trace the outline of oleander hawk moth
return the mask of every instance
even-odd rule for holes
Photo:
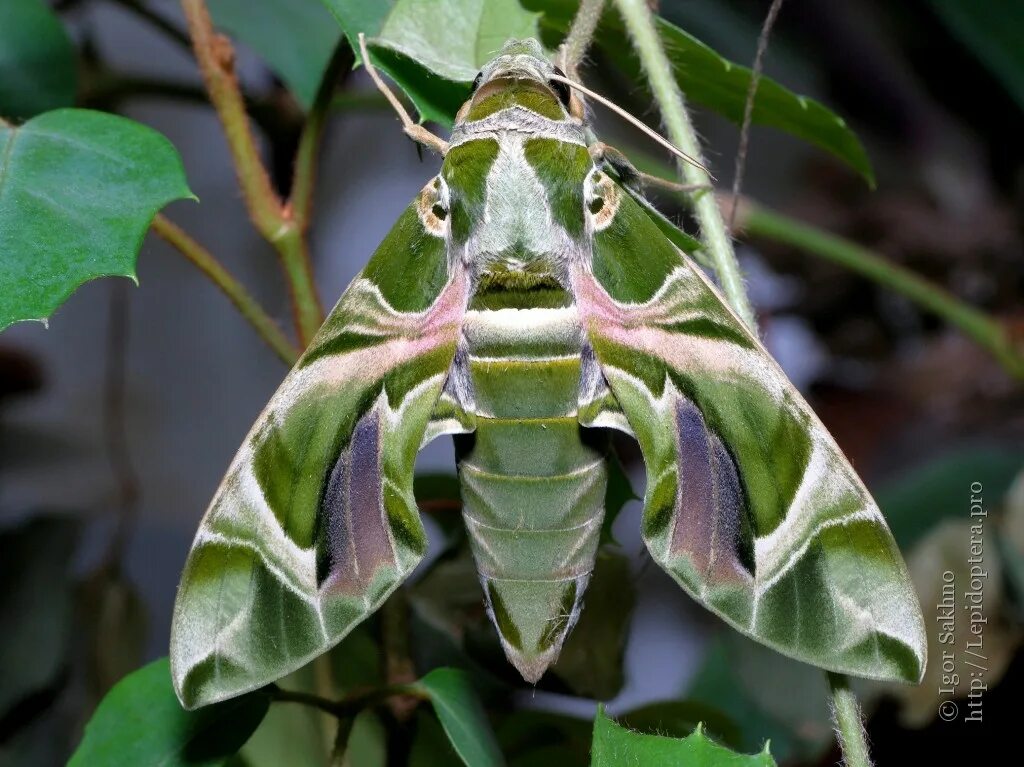
[[[200,525],[178,592],[171,641],[172,682],[186,707],[202,706],[267,684],[329,649],[382,604],[424,556],[426,538],[412,491],[415,454],[439,435],[454,434],[465,520],[482,587],[482,598],[509,660],[532,683],[551,665],[580,613],[601,530],[612,429],[637,439],[648,471],[641,532],[651,555],[690,595],[741,632],[791,657],[825,668],[875,678],[917,681],[925,663],[924,622],[903,562],[880,511],[833,440],[781,370],[694,263],[665,238],[648,214],[590,150],[581,102],[564,84],[550,80],[554,69],[534,41],[510,43],[482,72],[455,125],[441,168],[401,216],[253,425]]]

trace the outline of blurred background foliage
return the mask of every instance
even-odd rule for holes
[[[909,563],[933,640],[929,673],[920,687],[858,686],[877,763],[978,758],[978,748],[1010,749],[1016,703],[1024,687],[1024,393],[1011,362],[1024,340],[1024,6],[998,0],[909,0],[905,2],[788,0],[778,21],[758,99],[741,212],[740,255],[766,343],[821,416],[877,498]],[[141,249],[138,290],[124,281],[88,283],[43,327],[22,323],[0,338],[0,765],[59,765],[70,755],[103,695],[133,670],[164,655],[174,589],[192,532],[236,445],[285,370],[220,296],[153,237]],[[779,765],[826,765],[837,761],[823,674],[744,640],[692,605],[648,559],[638,538],[639,453],[623,441],[624,474],[613,483],[608,530],[583,615],[553,670],[532,690],[506,664],[484,610],[462,527],[449,447],[427,451],[416,491],[431,529],[432,555],[414,579],[321,663],[280,682],[285,692],[357,695],[383,685],[408,685],[410,694],[365,708],[353,719],[346,765],[492,763],[495,743],[510,765],[584,765],[590,760],[595,700],[632,730],[682,738],[701,726],[716,742],[756,755],[768,740]],[[234,39],[246,102],[277,190],[288,191],[305,120],[332,59],[341,73],[331,91],[312,239],[320,299],[329,306],[437,162],[419,156],[344,47],[358,30],[375,37],[374,54],[424,116],[445,126],[466,94],[485,41],[535,28],[552,49],[564,34],[576,3],[566,0],[502,0],[469,42],[427,67],[436,39],[411,48],[388,22],[417,4],[306,0],[208,0],[215,24]],[[270,262],[270,248],[251,234],[175,2],[129,0],[4,0],[0,5],[0,114],[15,123],[70,105],[122,113],[167,135],[182,154],[190,186],[203,205],[175,204],[168,214],[211,247],[279,321],[288,319],[288,293]],[[336,718],[317,708],[256,698],[186,716],[178,709],[158,659],[105,699],[81,765],[101,763],[103,728],[133,720],[149,756],[167,750],[184,764],[321,765],[332,747]],[[721,189],[729,186],[747,80],[742,70],[722,74],[721,58],[749,65],[768,2],[751,0],[662,0],[663,35],[682,87],[692,101]],[[956,652],[961,667],[955,694],[966,712],[965,621],[951,644],[938,644],[942,572],[966,581],[972,483],[982,485],[985,509],[985,714],[979,726],[938,720],[943,650]],[[658,125],[621,26],[609,16],[581,73],[589,85]],[[991,345],[883,275],[871,280],[862,253],[911,270],[983,314]],[[188,192],[171,166],[144,179],[154,199],[122,199],[123,227],[153,211]],[[673,172],[647,141],[596,108],[597,130],[647,170]],[[856,243],[852,268],[796,234],[788,221]],[[138,243],[129,237],[106,272],[63,274],[68,292],[96,274],[134,274]],[[112,141],[155,156],[161,145],[136,123],[112,127]],[[653,195],[672,223],[694,230],[684,203],[668,194]],[[60,301],[18,308],[7,297],[3,320],[48,316]],[[599,716],[601,742],[633,737]],[[461,720],[479,723],[482,739],[453,733]],[[473,0],[445,0],[449,13],[472,13]],[[3,269],[17,244],[4,239]],[[45,221],[29,236],[45,240]]]

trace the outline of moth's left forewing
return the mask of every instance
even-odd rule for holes
[[[920,608],[899,552],[879,510],[835,442],[775,362],[727,306],[699,269],[667,240],[634,201],[605,176],[590,191],[593,260],[573,268],[573,286],[581,318],[616,407],[590,407],[590,417],[614,426],[618,409],[642,447],[648,475],[643,534],[653,557],[693,596],[744,633],[787,654],[822,667],[869,677],[917,681],[923,671],[926,646]]]
[[[185,567],[176,603],[171,645],[172,678],[180,698],[189,707],[211,703],[269,683],[330,648],[383,601],[419,561],[427,544],[411,490],[415,455],[423,442],[454,358],[467,296],[466,276],[448,266],[444,221],[430,211],[439,189],[430,184],[396,224],[364,270],[349,287],[299,362],[286,378],[246,438],[205,515]]]

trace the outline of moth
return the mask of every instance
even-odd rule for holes
[[[331,648],[386,600],[425,555],[426,538],[412,490],[415,455],[424,443],[454,434],[465,521],[487,609],[509,661],[532,683],[553,663],[582,609],[602,524],[612,429],[632,435],[641,448],[648,475],[641,529],[650,555],[692,597],[746,635],[802,662],[867,677],[917,681],[923,672],[926,645],[922,617],[900,553],[877,506],[838,447],[782,371],[697,266],[664,236],[642,205],[593,148],[581,102],[535,41],[510,42],[481,72],[472,95],[458,115],[440,170],[405,210],[252,427],[200,524],[177,594],[170,651],[174,689],[187,708],[207,704],[268,684]]]

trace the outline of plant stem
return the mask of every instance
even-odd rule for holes
[[[849,681],[846,675],[827,671],[832,697],[832,715],[842,752],[845,767],[873,767],[870,756],[860,710],[855,696],[849,686]]]
[[[226,37],[215,33],[205,0],[181,0],[192,39],[194,52],[210,97],[224,129],[244,199],[254,224],[265,239],[272,242],[279,238],[287,224],[281,203],[272,188],[251,131],[244,101],[234,69],[234,50]]]
[[[389,685],[353,693],[338,700],[333,700],[311,693],[283,689],[273,683],[265,688],[273,702],[296,703],[314,708],[341,719],[351,717],[368,707],[375,705],[395,696],[403,696],[416,698],[420,700],[426,699],[428,695],[413,684]]]
[[[234,52],[229,39],[215,32],[204,0],[181,0],[198,62],[211,100],[222,124],[233,159],[241,190],[251,219],[262,236],[275,247],[281,259],[288,281],[299,338],[303,347],[307,346],[322,322],[323,314],[313,281],[307,243],[303,232],[293,219],[273,189],[252,135],[244,101],[234,69]]]
[[[687,112],[684,99],[672,72],[670,63],[660,41],[655,25],[654,16],[644,0],[615,0],[648,78],[651,90],[660,109],[669,137],[678,148],[703,164],[700,142]],[[742,277],[721,211],[713,194],[697,194],[693,209],[700,226],[702,239],[712,261],[726,297],[737,314],[756,333],[755,318],[744,288]],[[686,184],[710,186],[712,180],[704,170],[688,163],[679,163],[679,170]]]
[[[990,352],[1010,374],[1019,379],[1024,379],[1024,351],[1014,341],[1006,328],[983,312],[965,303],[941,287],[865,248],[852,242],[751,202],[746,197],[739,204],[739,228],[748,235],[786,244],[833,262],[864,276],[902,295],[956,327],[975,342]]]
[[[332,108],[335,86],[341,72],[351,67],[353,60],[350,46],[343,41],[337,48],[326,69],[301,134],[295,160],[295,169],[288,203],[294,223],[304,235],[309,225],[319,149],[326,121]]]
[[[589,47],[601,17],[604,6],[604,0],[582,0],[568,33],[561,47],[561,55],[562,67],[569,78],[575,80],[579,79],[578,69]]]
[[[299,352],[277,324],[248,292],[234,276],[230,274],[214,256],[182,229],[159,213],[153,220],[151,229],[182,254],[216,284],[263,339],[287,365],[292,366],[298,358]]]
[[[758,39],[750,80],[746,97],[740,133],[739,145],[736,156],[732,189],[733,203],[730,213],[728,226],[730,232],[734,232],[738,202],[744,174],[749,144],[749,139],[756,94],[762,73],[764,59],[767,51],[770,34],[783,4],[783,0],[772,0]]]

